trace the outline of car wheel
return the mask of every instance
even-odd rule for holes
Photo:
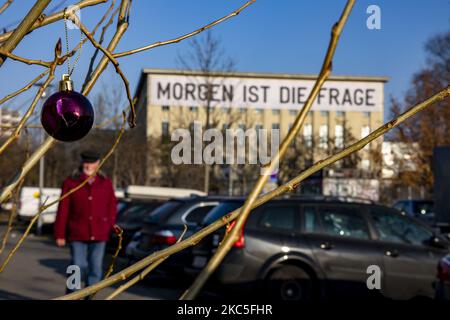
[[[313,293],[313,288],[311,279],[307,272],[300,268],[295,266],[281,266],[281,267],[274,269],[269,275],[266,280],[266,287],[269,291],[271,297],[277,300],[311,301]]]

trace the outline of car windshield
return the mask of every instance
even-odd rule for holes
[[[226,201],[228,202],[223,202],[221,203],[209,212],[202,222],[203,225],[208,225],[212,223],[216,220],[242,206],[245,203],[242,201]]]
[[[157,208],[147,216],[145,217],[144,222],[159,222],[166,219],[170,214],[176,210],[182,205],[181,201],[172,200],[165,203]]]
[[[159,203],[155,202],[150,202],[148,203],[134,203],[124,208],[121,215],[119,216],[118,221],[118,222],[123,223],[127,222],[130,223],[141,222],[144,216],[150,214],[153,210],[159,206]]]
[[[425,215],[433,212],[433,202],[431,201],[418,201],[413,203],[413,209],[414,213],[419,214]]]

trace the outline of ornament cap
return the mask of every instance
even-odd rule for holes
[[[73,91],[73,82],[70,78],[70,75],[68,74],[63,74],[62,77],[61,81],[59,83],[59,91]]]

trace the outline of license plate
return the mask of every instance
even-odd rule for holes
[[[199,256],[195,256],[192,265],[195,268],[203,268],[206,264],[207,260],[206,257]]]

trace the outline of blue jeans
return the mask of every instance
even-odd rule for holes
[[[102,279],[103,271],[102,267],[105,250],[106,242],[86,242],[74,241],[70,242],[71,256],[71,261],[72,265],[76,265],[80,268],[81,274],[81,280],[85,282],[87,286],[93,285],[98,282]]]

